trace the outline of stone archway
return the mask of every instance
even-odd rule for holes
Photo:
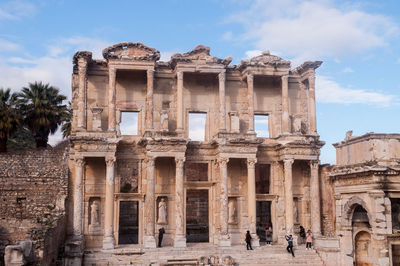
[[[369,232],[365,231],[359,231],[355,237],[355,265],[358,266],[371,266],[373,265],[373,261],[371,259],[372,255],[371,246],[371,236]]]
[[[357,196],[353,196],[348,200],[344,206],[344,214],[342,218],[342,226],[351,227],[352,225],[352,221],[354,210],[355,210],[357,206],[361,206],[362,208],[366,210],[368,217],[368,221],[372,221],[370,214],[369,208],[368,208],[366,203],[359,197]]]

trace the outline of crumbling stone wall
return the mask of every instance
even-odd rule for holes
[[[0,266],[3,262],[4,251],[6,245],[16,245],[19,241],[28,240],[33,241],[35,249],[36,264],[51,265],[57,258],[57,253],[59,246],[64,241],[65,229],[65,200],[67,196],[68,176],[68,167],[67,162],[68,148],[66,143],[53,148],[15,152],[0,155]]]

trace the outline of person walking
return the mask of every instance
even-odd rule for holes
[[[246,246],[247,250],[253,250],[252,245],[251,247],[251,242],[252,238],[250,234],[250,232],[251,231],[247,230],[246,237],[245,236]]]
[[[311,231],[309,230],[307,231],[306,240],[306,248],[307,250],[311,249],[312,241],[313,236]]]
[[[164,233],[165,235],[165,230],[162,226],[159,230],[158,241],[158,247],[161,248],[163,237]]]
[[[292,235],[286,235],[285,238],[288,243],[288,245],[286,249],[287,249],[288,253],[291,253],[293,257],[295,257],[293,249],[293,239]]]
[[[266,240],[266,244],[269,246],[271,246],[272,236],[272,232],[271,227],[267,226],[266,227],[266,234],[265,232]]]

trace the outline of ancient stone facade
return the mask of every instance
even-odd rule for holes
[[[172,55],[170,62],[160,62],[160,52],[140,43],[119,43],[103,50],[103,60],[94,60],[90,52],[77,52],[73,58],[72,96],[73,118],[70,155],[72,182],[70,187],[67,252],[69,265],[79,264],[84,250],[121,248],[128,244],[150,249],[155,248],[158,231],[161,227],[165,229],[163,245],[185,248],[188,242],[207,242],[218,247],[225,247],[242,243],[247,229],[251,231],[254,246],[258,246],[265,225],[272,226],[274,242],[283,243],[285,233],[296,233],[300,224],[311,229],[316,237],[321,234],[320,189],[318,169],[320,149],[323,144],[316,131],[315,98],[315,70],[322,62],[307,62],[296,68],[291,68],[290,62],[266,52],[261,55],[231,66],[231,58],[220,59],[210,55],[210,48],[200,45],[190,52]],[[194,112],[205,116],[204,141],[195,141],[189,138],[192,124],[190,117]],[[257,137],[255,119],[258,114],[267,118],[268,125],[263,129],[269,137]],[[136,129],[134,134],[124,134],[127,125]],[[137,115],[135,119],[124,119],[131,114]]]
[[[359,137],[352,136],[351,131],[347,133],[344,141],[334,144],[337,155],[337,164],[323,169],[321,177],[324,185],[323,212],[327,216],[323,218],[328,221],[326,229],[328,235],[335,236],[321,243],[321,251],[328,261],[336,260],[342,265],[350,265],[354,262],[358,265],[398,265],[400,261],[400,236],[399,232],[400,224],[400,208],[400,134],[383,134],[369,133]]]
[[[14,152],[0,155],[0,266],[4,261],[6,265],[24,265],[29,262],[33,265],[50,265],[56,263],[59,249],[61,249],[65,239],[66,219],[65,201],[68,193],[68,181],[67,146],[63,145],[53,149]]]

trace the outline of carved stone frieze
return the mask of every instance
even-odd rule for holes
[[[229,65],[232,60],[232,57],[228,57],[224,59],[221,59],[210,55],[210,47],[209,47],[202,45],[198,45],[191,51],[183,54],[177,53],[171,56],[171,60],[170,61],[173,66],[175,66],[178,62],[181,63],[191,63],[212,64],[221,64],[226,66]]]
[[[160,59],[160,52],[153,48],[147,46],[139,42],[123,42],[108,47],[103,50],[103,57],[108,60],[109,59],[120,59],[139,60],[152,61],[156,61]]]
[[[290,68],[290,61],[285,60],[277,56],[273,55],[271,55],[269,51],[264,51],[261,55],[254,57],[249,60],[242,60],[240,65],[239,68],[242,69],[248,66],[264,66],[268,65],[276,67],[281,66]]]

